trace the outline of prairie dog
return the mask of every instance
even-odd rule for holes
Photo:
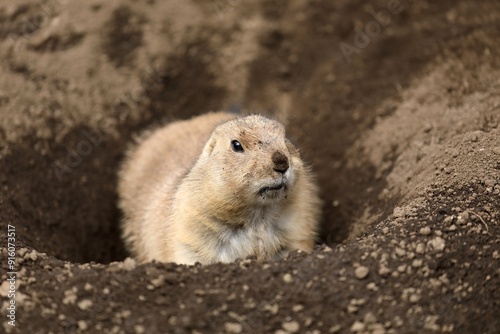
[[[210,113],[187,120],[174,122],[154,132],[129,153],[119,174],[119,204],[124,214],[122,226],[123,237],[133,256],[140,262],[155,260],[183,264],[229,262],[252,255],[262,260],[278,258],[289,251],[297,249],[311,251],[314,247],[320,211],[320,202],[316,185],[308,168],[304,166],[298,151],[285,137],[285,129],[280,123],[258,115],[242,117],[223,112]]]

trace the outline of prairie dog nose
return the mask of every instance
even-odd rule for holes
[[[283,174],[287,171],[289,167],[289,163],[288,159],[285,155],[278,151],[275,151],[272,156],[272,160],[274,164],[274,165],[273,169],[278,172]]]

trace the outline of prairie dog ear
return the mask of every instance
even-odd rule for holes
[[[216,144],[216,140],[213,135],[212,135],[205,145],[202,152],[201,156],[204,157],[210,157],[212,154]]]

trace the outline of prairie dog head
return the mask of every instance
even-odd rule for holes
[[[234,206],[265,206],[284,200],[292,190],[303,166],[297,149],[286,139],[284,126],[276,121],[268,119],[262,116],[252,115],[227,122],[217,127],[203,149],[200,159],[207,168],[206,173],[203,177],[213,195],[221,200]]]

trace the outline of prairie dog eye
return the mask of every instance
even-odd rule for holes
[[[239,141],[236,140],[232,140],[231,143],[232,150],[235,152],[244,152],[244,149],[242,145]]]

